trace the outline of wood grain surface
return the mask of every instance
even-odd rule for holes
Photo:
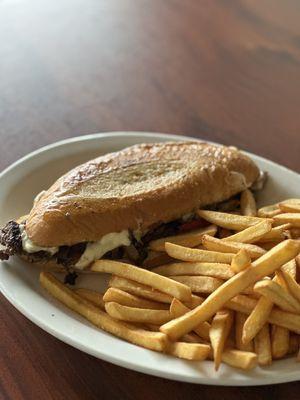
[[[300,2],[296,0],[131,0],[1,0],[0,5],[0,109],[1,169],[32,150],[57,140],[89,133],[117,130],[139,130],[178,133],[235,145],[271,159],[300,172]],[[96,359],[60,342],[31,323],[1,297],[0,384],[0,400],[35,399],[84,399],[162,399],[166,400],[189,399],[247,400],[258,399],[299,399],[300,385],[296,383],[253,388],[227,388],[191,385],[152,377],[124,369]]]

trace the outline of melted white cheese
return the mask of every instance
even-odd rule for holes
[[[123,246],[129,246],[131,242],[130,241],[129,234],[128,230],[124,230],[118,233],[110,233],[102,237],[99,241],[93,242],[88,243],[84,252],[75,266],[80,269],[83,269],[91,263],[96,260],[101,258],[104,254],[118,247]]]
[[[58,247],[42,247],[35,244],[29,239],[25,230],[24,225],[20,224],[19,227],[21,234],[22,244],[23,250],[27,252],[28,253],[33,253],[41,251],[44,251],[49,253],[53,256],[57,251],[58,253]]]

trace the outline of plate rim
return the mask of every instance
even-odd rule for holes
[[[67,335],[53,327],[31,313],[29,309],[16,302],[3,286],[2,282],[0,282],[0,288],[3,295],[14,307],[32,322],[48,333],[67,344],[95,357],[119,366],[147,374],[156,376],[167,379],[198,384],[202,384],[220,386],[260,386],[273,384],[285,383],[300,380],[300,375],[296,377],[297,371],[289,375],[252,378],[248,377],[240,381],[230,377],[226,377],[226,381],[217,376],[213,377],[202,377],[196,378],[178,375],[167,370],[164,371],[164,376],[161,376],[161,371],[154,369],[149,366],[141,366],[130,360],[125,361],[121,358],[98,351],[99,356],[94,354],[91,350],[77,340],[71,338]],[[105,138],[120,136],[140,136],[166,139],[167,136],[171,140],[195,140],[216,143],[208,140],[200,139],[194,137],[165,133],[142,131],[115,131],[111,132],[106,132],[83,135],[65,139],[48,144],[27,154],[6,167],[0,174],[0,180],[16,167],[28,160],[48,151],[58,147],[73,143],[101,138]],[[244,153],[261,161],[270,163],[274,166],[294,175],[299,175],[297,172],[258,155],[249,152],[243,151]]]

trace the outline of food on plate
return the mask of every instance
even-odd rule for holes
[[[193,329],[197,324],[210,318],[223,307],[226,302],[238,294],[252,284],[265,276],[273,273],[285,263],[299,254],[300,248],[300,244],[292,240],[286,240],[276,246],[268,252],[253,262],[252,267],[242,271],[227,281],[213,292],[203,303],[193,310],[184,315],[161,326],[160,330],[168,335],[173,340],[175,340]]]
[[[56,181],[52,187],[38,196],[29,214],[9,223],[1,229],[0,240],[3,248],[0,252],[0,258],[5,259],[15,254],[28,261],[68,272],[63,284],[54,274],[44,271],[40,273],[40,284],[50,295],[97,327],[131,343],[186,360],[197,361],[212,359],[217,371],[222,363],[245,370],[269,364],[290,354],[299,354],[300,316],[300,288],[298,272],[300,265],[300,199],[290,199],[258,209],[253,191],[261,186],[262,174],[250,159],[235,149],[198,142],[164,143],[138,145],[90,161],[72,170]],[[92,273],[94,284],[100,283],[99,274],[111,274],[107,288],[102,292],[76,286],[71,288],[76,276],[75,270]],[[82,273],[79,281],[83,282],[87,275]]]
[[[266,323],[254,338],[254,343],[255,353],[257,354],[258,358],[258,364],[262,366],[269,365],[272,363],[272,355],[271,342],[269,325],[270,324]]]
[[[91,269],[93,272],[109,273],[128,279],[135,281],[142,284],[151,286],[155,289],[184,301],[188,301],[191,300],[191,291],[189,287],[181,283],[175,281],[167,277],[162,276],[149,271],[132,265],[111,260],[99,260],[95,261]]]
[[[211,211],[204,216],[215,221],[213,236],[201,232],[201,244],[176,240],[176,235],[157,242],[161,253],[164,249],[172,258],[172,263],[166,264],[162,263],[150,271],[128,263],[107,259],[94,261],[90,268],[94,272],[112,274],[108,287],[104,294],[80,288],[71,290],[46,272],[41,273],[41,283],[52,295],[99,327],[124,339],[142,346],[187,360],[201,361],[207,359],[213,359],[217,370],[221,363],[246,370],[270,364],[275,360],[299,352],[300,314],[299,284],[297,280],[297,261],[300,250],[300,241],[288,239],[292,225],[285,224],[283,231],[273,226],[274,218],[260,218],[253,223],[255,216],[245,216],[229,213]],[[262,251],[256,244],[273,231],[277,233],[287,232],[278,242],[267,242],[271,248]],[[89,307],[94,307],[102,313],[97,319]],[[220,237],[221,230],[229,229],[226,237]],[[159,333],[163,336],[150,336]]]
[[[225,345],[227,339],[233,322],[233,313],[229,310],[221,310],[217,312],[212,321],[209,333],[210,340],[213,352],[213,356],[215,365],[215,370],[218,370],[222,359],[222,355]]]
[[[251,216],[256,216],[257,212],[256,202],[253,194],[251,190],[246,189],[246,190],[242,192],[240,201],[241,211],[242,215]]]
[[[245,269],[251,266],[251,259],[248,253],[245,249],[240,249],[234,256],[231,263],[231,269],[236,273],[240,272]]]
[[[159,332],[154,332],[143,329],[134,325],[122,322],[114,319],[91,302],[85,299],[60,282],[52,275],[46,272],[41,272],[40,277],[40,282],[43,288],[47,290],[50,294],[69,308],[79,314],[98,327],[130,342],[156,351],[165,351],[169,343],[167,336]]]
[[[40,193],[36,198],[29,214],[15,221],[11,221],[1,230],[0,241],[4,247],[0,254],[2,259],[6,259],[14,253],[31,262],[42,263],[51,266],[74,267],[79,270],[86,270],[94,261],[103,257],[114,259],[128,259],[140,264],[147,256],[148,245],[158,239],[204,228],[208,224],[195,213],[199,208],[208,207],[216,210],[225,208],[224,202],[235,200],[234,204],[240,204],[237,195],[255,184],[260,178],[259,170],[252,160],[235,148],[194,141],[134,145],[118,152],[105,155],[78,166],[60,178],[47,190]]]

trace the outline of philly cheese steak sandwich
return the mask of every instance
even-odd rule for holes
[[[1,229],[0,238],[1,246],[0,257],[3,261],[16,254],[30,262],[71,269],[86,270],[95,259],[106,258],[115,259],[126,258],[140,265],[147,255],[149,241],[203,226],[203,221],[194,213],[200,208],[229,211],[231,207],[235,208],[238,201],[238,194],[247,188],[253,188],[259,180],[260,171],[251,159],[235,148],[193,141],[135,145],[114,153],[108,154],[87,162],[75,168],[60,178],[47,190],[38,195],[29,214],[15,221],[10,221]]]

